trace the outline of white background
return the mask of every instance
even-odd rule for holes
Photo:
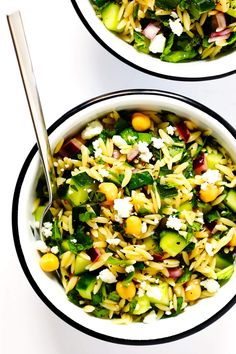
[[[11,228],[11,205],[14,188],[19,171],[28,153],[35,141],[32,125],[6,21],[6,14],[19,9],[22,15],[47,126],[51,124],[69,109],[90,98],[111,91],[129,88],[153,88],[176,92],[190,97],[206,105],[221,115],[236,127],[235,113],[236,109],[235,94],[236,84],[235,75],[222,79],[206,82],[188,83],[165,80],[149,76],[129,67],[112,56],[95,41],[83,26],[73,9],[70,0],[1,0],[0,5],[0,119],[1,123],[0,138],[2,162],[0,172],[1,184],[0,203],[1,207],[0,288],[0,354],[77,354],[105,353],[142,354],[149,353],[170,354],[196,353],[232,354],[236,353],[235,334],[236,306],[216,322],[199,333],[178,341],[167,344],[143,347],[122,346],[101,341],[90,337],[70,327],[50,311],[33,291],[22,271],[15,252]]]

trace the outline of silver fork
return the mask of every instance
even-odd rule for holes
[[[38,148],[42,163],[49,195],[49,200],[42,214],[39,225],[39,236],[41,240],[45,240],[42,233],[43,221],[45,216],[49,209],[57,192],[56,178],[53,163],[53,159],[45,123],[42,109],[32,65],[32,64],[21,17],[19,10],[7,16],[8,23],[16,55],[21,75],[30,112],[32,120],[37,141]]]

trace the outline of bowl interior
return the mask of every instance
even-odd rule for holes
[[[167,78],[193,80],[201,80],[209,78],[214,78],[226,75],[236,71],[236,67],[235,63],[236,61],[236,51],[224,55],[212,60],[195,61],[183,63],[177,63],[175,64],[161,61],[161,60],[139,52],[119,38],[107,29],[96,15],[94,10],[89,0],[84,1],[72,0],[72,2],[77,12],[87,28],[97,40],[111,52],[122,60],[138,69],[157,76],[163,76]]]
[[[45,274],[39,267],[39,256],[35,248],[35,241],[30,228],[31,221],[33,223],[32,210],[34,192],[39,174],[39,157],[36,153],[23,168],[21,178],[16,189],[19,193],[19,200],[13,206],[17,215],[14,222],[18,225],[19,235],[14,233],[18,255],[28,278],[36,291],[52,310],[75,327],[96,336],[101,336],[117,342],[128,340],[139,342],[147,342],[151,340],[160,340],[181,334],[203,324],[222,310],[232,299],[236,292],[236,274],[214,297],[202,300],[198,304],[188,307],[184,313],[176,317],[158,321],[152,324],[134,323],[128,325],[128,331],[126,325],[118,325],[108,320],[97,319],[87,314],[81,309],[69,302],[62,287],[57,280]],[[60,121],[50,135],[51,147],[55,146],[59,138],[68,136],[79,130],[88,122],[99,117],[105,113],[114,110],[129,109],[168,110],[197,123],[201,129],[211,129],[215,138],[224,146],[232,157],[236,156],[235,138],[221,123],[207,113],[194,106],[194,102],[183,100],[179,96],[173,97],[173,95],[143,92],[139,93],[120,92],[117,96],[111,94],[90,102],[81,109],[80,106]]]

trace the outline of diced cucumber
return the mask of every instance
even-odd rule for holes
[[[65,252],[70,250],[69,241],[68,240],[64,240],[61,244],[62,250]]]
[[[92,274],[87,272],[87,273],[82,274],[76,286],[76,289],[79,293],[81,297],[91,300],[92,298],[92,293],[94,286],[96,282],[96,275]]]
[[[38,206],[36,210],[35,210],[33,214],[36,222],[39,222],[43,213],[43,212],[45,208],[45,206]]]
[[[71,186],[70,186],[67,193],[66,198],[68,199],[72,202],[73,206],[77,206],[86,202],[88,198],[88,192],[86,188],[82,187],[75,189]]]
[[[185,238],[178,234],[178,232],[170,230],[165,230],[160,233],[160,239],[161,237],[160,243],[160,247],[171,256],[174,257],[179,253],[186,247],[187,243],[186,239]]]
[[[229,9],[227,12],[227,14],[231,16],[236,18],[236,0],[230,0],[230,4]]]
[[[146,312],[150,309],[150,301],[147,295],[144,295],[140,297],[136,297],[135,300],[137,300],[137,303],[134,310],[133,309],[133,314],[136,315],[140,315]]]
[[[227,268],[229,266],[233,264],[233,256],[230,254],[217,254],[215,255],[216,259],[216,268],[221,269]]]
[[[223,285],[230,279],[234,272],[234,266],[233,264],[223,269],[216,273],[217,277],[217,278],[219,281],[221,286]]]
[[[151,303],[161,304],[167,306],[169,305],[169,299],[168,284],[166,283],[162,283],[158,285],[151,285],[150,290],[146,291],[148,292],[146,293]]]
[[[228,207],[233,211],[236,212],[236,189],[231,189],[228,193],[225,199],[225,202]]]
[[[86,268],[86,266],[90,264],[92,262],[89,260],[84,258],[79,254],[77,254],[75,261],[75,266],[74,271],[75,275],[81,274],[81,273],[85,272]]]
[[[149,145],[150,143],[151,145],[152,134],[150,133],[142,133],[144,132],[140,133],[139,131],[138,136],[138,141],[145,142]]]
[[[117,4],[113,3],[109,3],[103,10],[101,14],[102,16],[102,20],[107,29],[111,30],[112,31],[117,31],[117,29],[119,22],[119,16],[120,6]]]
[[[135,131],[131,128],[125,128],[120,134],[123,139],[128,143],[126,144],[132,144],[132,145],[139,142],[145,142],[149,145],[151,143],[152,135],[151,133],[137,132]]]
[[[178,207],[179,212],[184,211],[192,211],[192,203],[189,201],[185,201],[187,202],[182,203],[179,208]]]
[[[207,166],[210,169],[215,169],[215,165],[218,164],[220,164],[222,160],[223,156],[220,154],[216,152],[208,153],[204,156],[206,156]]]

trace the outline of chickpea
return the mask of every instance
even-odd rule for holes
[[[119,296],[123,299],[129,300],[129,301],[135,296],[136,292],[136,288],[134,283],[132,282],[128,283],[130,284],[126,286],[123,285],[122,281],[118,281],[116,285],[116,290]]]
[[[132,125],[135,130],[141,132],[146,130],[150,128],[151,124],[151,122],[150,118],[146,115],[140,112],[137,112],[132,115]]]
[[[136,216],[131,216],[126,219],[125,231],[128,235],[129,234],[136,236],[139,236],[142,232],[142,223],[140,218]]]
[[[57,270],[59,267],[59,262],[58,258],[55,254],[51,253],[47,253],[43,255],[40,260],[40,265],[43,271],[47,272],[51,272]]]
[[[236,247],[236,233],[235,233],[230,241],[229,240],[228,246],[232,247]]]
[[[105,194],[107,202],[108,201],[113,201],[117,198],[118,194],[118,190],[117,186],[113,183],[109,182],[104,182],[99,185],[99,191]]]
[[[201,295],[201,288],[199,279],[193,279],[195,280],[190,280],[190,281],[186,283],[185,293],[185,297],[186,301],[193,301],[198,299]]]
[[[199,193],[200,199],[204,202],[210,202],[214,201],[219,194],[219,190],[217,186],[213,184],[208,184],[207,183],[206,188],[200,190],[200,195]]]

